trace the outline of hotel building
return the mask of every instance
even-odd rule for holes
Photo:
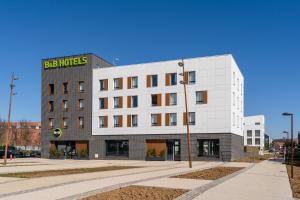
[[[90,159],[120,159],[153,160],[157,159],[168,160],[187,160],[187,142],[186,125],[189,124],[191,134],[192,154],[193,160],[203,160],[212,159],[233,160],[238,158],[243,154],[244,110],[244,79],[232,55],[226,55],[184,59],[186,73],[182,74],[182,68],[177,65],[182,60],[176,60],[120,66],[114,66],[93,54],[85,54],[60,58],[43,59],[42,65],[42,157],[49,157],[50,148],[63,149],[66,156],[71,154],[75,155],[81,151],[87,151]],[[189,113],[185,112],[184,90],[180,81],[185,81],[187,88],[187,101]]]

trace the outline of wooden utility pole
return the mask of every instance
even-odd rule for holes
[[[186,119],[187,131],[187,139],[188,149],[188,153],[189,167],[192,168],[192,160],[191,156],[192,152],[191,143],[190,135],[189,122],[188,117],[189,119],[188,112],[187,98],[186,85],[187,83],[185,81],[185,71],[184,62],[182,58],[182,61],[177,64],[181,67],[182,67],[182,74],[181,74],[183,78],[183,79],[184,80],[179,83],[183,84],[184,88],[185,104],[186,113],[186,117],[185,121]]]
[[[8,130],[6,132],[6,137],[5,148],[4,161],[4,165],[6,165],[7,161],[7,157],[9,141],[9,137],[11,134],[11,124],[10,120],[11,114],[12,100],[13,94],[14,96],[14,91],[13,91],[15,86],[14,83],[15,80],[17,80],[16,75],[15,77],[14,72],[11,77],[10,90],[9,108],[8,115]]]

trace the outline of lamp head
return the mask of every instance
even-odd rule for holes
[[[183,67],[184,65],[184,63],[182,62],[178,62],[178,66]]]
[[[285,112],[281,114],[284,116],[292,116],[294,114],[291,113]]]

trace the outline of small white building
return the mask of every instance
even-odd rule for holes
[[[264,150],[264,146],[265,144],[264,140],[265,130],[265,119],[264,115],[258,115],[256,116],[248,116],[244,118],[244,145],[247,146],[256,146],[260,148],[259,151],[260,154],[263,154]]]

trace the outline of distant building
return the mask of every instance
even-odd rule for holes
[[[264,137],[264,142],[265,150],[269,150],[271,146],[272,140],[269,135],[265,134]]]
[[[40,150],[41,138],[41,123],[39,122],[13,122],[11,123],[12,129],[12,134],[11,134],[9,139],[10,141],[10,145],[12,145],[21,150]],[[1,127],[4,129],[7,129],[7,125],[3,123]],[[2,134],[1,146],[2,145],[4,145],[4,139]],[[5,130],[1,132],[5,134]]]
[[[245,119],[244,124],[244,145],[247,146],[255,146],[259,148],[259,153],[262,154],[263,154],[265,147],[265,119],[264,115],[258,115],[256,116],[250,116],[243,118]]]

